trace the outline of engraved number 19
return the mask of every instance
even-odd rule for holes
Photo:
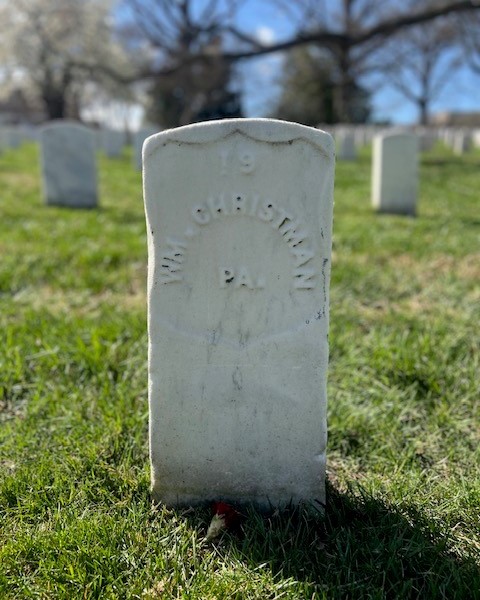
[[[231,149],[221,150],[220,155],[222,167],[222,175],[226,175],[228,167],[232,167],[239,170],[242,173],[247,174],[252,173],[255,167],[255,157],[250,151],[239,151],[233,157]]]

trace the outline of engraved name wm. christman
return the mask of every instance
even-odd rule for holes
[[[302,223],[286,210],[268,199],[264,199],[258,194],[221,194],[207,198],[206,202],[193,207],[191,214],[193,223],[189,224],[182,237],[168,237],[161,257],[159,273],[160,282],[165,284],[183,281],[183,267],[190,240],[200,234],[208,225],[216,220],[237,216],[250,217],[265,223],[280,234],[287,245],[293,260],[293,284],[295,289],[313,289],[316,283],[315,279],[316,271],[309,263],[314,256],[311,242]],[[250,289],[262,289],[265,285],[263,277],[252,279],[245,267],[240,267],[240,285],[238,277],[233,287],[244,287]],[[230,283],[228,274],[229,268],[221,266],[219,286],[224,288]]]

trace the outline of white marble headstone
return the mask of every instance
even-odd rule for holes
[[[459,131],[455,132],[453,139],[452,145],[454,153],[458,155],[462,155],[470,149],[471,142],[471,138],[469,133],[460,129]]]
[[[434,133],[428,130],[426,131],[422,131],[418,133],[418,145],[420,152],[430,152],[434,146],[436,141]]]
[[[38,142],[39,138],[39,134],[38,127],[28,124],[26,124],[20,127],[22,140],[29,143],[34,143]]]
[[[98,204],[97,191],[97,180],[95,154],[95,133],[85,126],[74,122],[53,121],[41,128],[40,136],[43,183],[46,204],[82,208],[94,207]]]
[[[413,134],[391,132],[377,135],[374,139],[373,146],[372,177],[372,205],[377,211],[387,213],[415,215],[416,211],[418,180],[418,143],[417,136]]]
[[[153,494],[156,500],[169,505],[195,504],[214,499],[237,502],[253,502],[262,507],[325,499],[326,387],[328,351],[329,286],[334,167],[334,143],[327,133],[293,123],[262,119],[236,119],[204,123],[169,130],[149,138],[143,147],[144,191],[148,238],[149,372],[150,438]]]
[[[337,156],[338,160],[355,160],[356,156],[355,138],[353,130],[347,129],[340,129],[336,134]]]
[[[472,133],[472,144],[474,148],[480,148],[480,129],[475,129]]]
[[[22,143],[22,136],[21,129],[17,126],[10,126],[3,129],[4,135],[4,142],[6,147],[10,149],[16,149],[20,147]]]
[[[356,149],[358,149],[363,148],[366,144],[366,132],[366,128],[361,126],[357,126],[354,130],[354,144]]]
[[[102,144],[103,150],[107,157],[112,158],[116,158],[121,156],[123,149],[125,145],[125,134],[123,131],[110,129],[104,129],[101,131],[102,139]]]

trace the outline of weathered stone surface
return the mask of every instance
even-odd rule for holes
[[[86,127],[78,123],[70,122],[54,121],[41,128],[40,136],[43,183],[45,200],[47,204],[81,208],[89,208],[94,207],[98,204],[95,153],[95,134]]]
[[[414,215],[416,211],[418,179],[418,140],[414,134],[393,132],[378,135],[374,138],[373,147],[372,180],[372,205],[379,212]]]
[[[150,435],[153,494],[156,499],[170,505],[193,504],[215,499],[254,503],[263,506],[324,499],[326,429],[326,382],[328,355],[329,275],[330,271],[334,164],[334,143],[328,134],[301,125],[264,119],[239,119],[193,125],[151,136],[144,146],[144,189],[148,236],[149,366]]]

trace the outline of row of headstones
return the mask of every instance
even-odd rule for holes
[[[37,138],[40,143],[42,176],[44,195],[46,204],[79,208],[92,208],[98,206],[98,195],[96,153],[101,136],[102,146],[107,156],[115,157],[120,155],[125,145],[126,137],[121,131],[102,131],[99,136],[96,131],[76,122],[54,121],[38,129]],[[140,170],[142,166],[142,147],[145,139],[159,130],[155,128],[146,128],[136,132],[133,139],[134,145],[133,159],[135,167]],[[17,148],[25,139],[19,128],[0,129],[0,138],[7,140],[9,148]]]
[[[97,178],[95,153],[96,145],[96,136],[94,131],[78,123],[56,121],[40,128],[40,138],[44,195],[47,204],[75,207],[96,207],[98,203]],[[421,146],[421,139],[416,133],[388,131],[381,133],[371,128],[368,133],[377,132],[373,139],[372,198],[373,207],[380,212],[406,214],[415,214],[417,201],[418,177],[418,150]],[[137,169],[142,167],[141,151],[143,140],[157,132],[154,128],[141,129],[135,136],[135,147],[134,158]],[[120,132],[103,132],[104,139],[108,140],[105,146],[111,153],[122,148],[126,137]],[[348,139],[350,148],[354,148],[353,137],[345,128],[337,128],[337,145],[344,149]]]
[[[415,133],[418,138],[418,147],[421,152],[430,151],[437,142],[441,142],[458,154],[462,154],[472,148],[480,148],[480,129],[469,129],[454,127],[417,127],[415,128],[406,128],[402,131]],[[337,158],[341,160],[354,160],[359,149],[372,143],[375,136],[388,129],[382,126],[366,125],[340,125],[318,125],[319,129],[326,131],[335,139],[337,148]],[[103,128],[101,129],[90,129],[94,136],[94,145],[97,150],[101,150],[110,158],[120,157],[124,148],[128,143],[128,135],[123,131]],[[41,127],[20,125],[0,127],[0,150],[8,148],[14,149],[20,146],[25,141],[35,142],[39,140]],[[133,133],[132,141],[134,150],[133,161],[136,168],[141,170],[141,150],[144,140],[151,135],[159,132],[159,127],[147,126]],[[65,125],[75,123],[59,122]]]
[[[417,134],[392,130],[377,131],[373,137],[372,154],[371,200],[373,208],[378,212],[395,214],[416,215],[418,189],[418,154],[421,147],[421,140]],[[336,136],[337,158],[345,160],[352,160],[355,155],[354,136],[342,129]]]
[[[409,128],[401,129],[395,128],[395,130],[413,133],[417,136],[419,152],[430,152],[437,142],[441,142],[456,154],[460,156],[472,148],[480,148],[480,129],[469,130],[460,128],[445,127],[443,128]],[[358,150],[373,142],[374,137],[385,131],[385,127],[367,126],[354,126],[338,125],[333,127],[319,125],[319,128],[325,130],[332,135],[336,142],[338,160],[355,160]]]
[[[88,146],[93,146],[94,150],[103,151],[106,156],[110,158],[117,158],[121,156],[125,147],[128,145],[128,137],[125,131],[109,129],[92,129],[78,123],[59,120],[38,128],[34,127],[18,126],[0,127],[0,154],[2,150],[11,149],[16,149],[26,142],[36,142],[40,141],[43,130],[52,126],[59,127],[76,127],[74,134],[79,131],[78,126],[90,134],[91,141]],[[133,133],[132,139],[133,151],[133,163],[136,169],[141,170],[141,153],[144,140],[152,134],[159,132],[159,128],[151,126],[140,129]]]
[[[0,128],[0,153],[6,149],[15,149],[21,146],[26,141],[36,141],[35,130],[17,126],[12,126],[8,127],[4,126]]]

